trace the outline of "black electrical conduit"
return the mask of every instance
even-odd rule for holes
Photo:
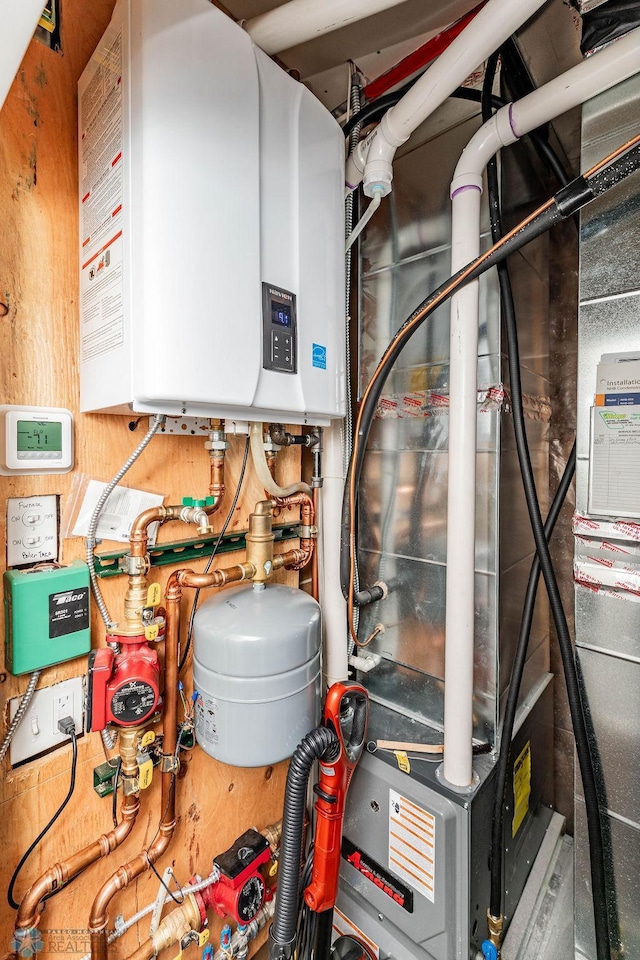
[[[314,761],[324,757],[335,761],[335,751],[341,749],[335,732],[326,727],[318,727],[307,734],[297,746],[291,760],[286,783],[278,874],[278,885],[273,923],[269,932],[269,960],[291,960],[295,947],[298,916],[303,837],[308,780]]]
[[[490,914],[496,918],[501,917],[502,881],[503,804],[519,691],[524,669],[540,571],[542,569],[560,648],[579,764],[583,782],[589,836],[591,876],[596,938],[597,960],[606,960],[610,958],[604,849],[595,771],[584,714],[570,634],[547,542],[556,520],[575,469],[575,445],[545,525],[543,525],[526,434],[520,370],[518,335],[513,294],[506,262],[501,260],[497,267],[507,339],[511,397],[516,445],[526,500],[537,552],[531,569],[505,713],[497,771],[491,839],[491,860]],[[494,154],[487,165],[487,178],[492,240],[496,244],[503,235],[498,182],[497,161]],[[491,95],[499,54],[494,53],[489,59],[485,75],[482,106],[484,123],[492,116]]]
[[[573,180],[517,226],[497,244],[452,276],[421,302],[399,329],[384,353],[365,393],[358,419],[357,445],[348,468],[343,502],[341,544],[341,586],[344,596],[348,596],[351,546],[351,490],[355,504],[368,438],[380,397],[389,374],[406,343],[431,313],[464,285],[474,280],[562,220],[572,215],[589,202],[604,193],[640,168],[640,136],[629,141],[608,158],[608,165],[599,164],[590,172]]]

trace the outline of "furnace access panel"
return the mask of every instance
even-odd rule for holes
[[[269,59],[234,22],[206,0],[119,0],[108,28],[79,82],[81,409],[126,414],[130,411],[324,424],[344,413],[344,138],[336,121],[314,96]]]

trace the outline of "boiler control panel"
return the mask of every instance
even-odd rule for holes
[[[292,374],[297,374],[297,332],[296,297],[293,293],[263,282],[262,287],[263,327],[263,369]]]

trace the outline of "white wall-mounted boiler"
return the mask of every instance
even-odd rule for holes
[[[81,410],[127,414],[131,411],[323,424],[344,414],[344,139],[338,124],[313,95],[255,47],[246,32],[206,0],[119,0],[110,24],[79,82]]]

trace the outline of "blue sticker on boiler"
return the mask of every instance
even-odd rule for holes
[[[314,343],[312,345],[312,366],[321,369],[326,370],[327,366],[327,347]]]

